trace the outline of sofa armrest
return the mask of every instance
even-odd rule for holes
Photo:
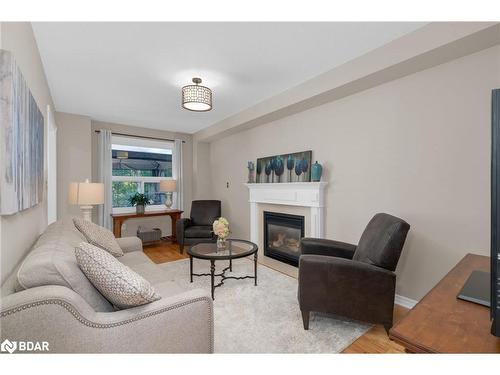
[[[187,218],[182,218],[178,220],[177,219],[176,228],[176,238],[178,243],[182,245],[184,244],[184,233],[186,228],[192,225],[192,223],[191,219]]]
[[[299,261],[299,302],[301,310],[330,312],[360,320],[376,322],[382,320],[384,324],[392,324],[392,320],[395,292],[396,276],[394,272],[365,263],[336,257],[317,255],[301,255]]]
[[[1,299],[1,339],[40,341],[49,342],[50,352],[61,353],[67,352],[78,353],[209,353],[213,352],[214,331],[213,324],[213,302],[204,290],[195,290],[168,297],[143,306],[112,312],[95,312],[78,294],[67,288],[60,286],[43,286],[12,294]]]
[[[140,238],[133,236],[129,236],[131,237],[126,237],[116,238],[116,240],[123,252],[125,253],[137,251],[143,251],[142,240],[141,242]]]
[[[348,243],[337,241],[324,239],[314,238],[303,238],[301,241],[301,254],[312,254],[330,256],[339,257],[348,259],[352,259],[355,251],[356,251],[356,246]]]

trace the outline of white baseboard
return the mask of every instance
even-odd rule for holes
[[[412,308],[416,305],[418,301],[396,294],[395,299],[395,304],[397,304],[406,308],[410,309]]]

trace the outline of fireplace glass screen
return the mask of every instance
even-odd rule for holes
[[[264,212],[264,255],[298,267],[298,262],[300,254],[300,241],[304,236],[304,217],[302,216],[270,212]]]

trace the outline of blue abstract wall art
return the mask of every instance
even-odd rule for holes
[[[256,183],[273,183],[296,182],[311,182],[311,167],[312,151],[302,151],[304,152],[299,152],[268,157],[260,158],[257,159],[256,168]]]
[[[37,205],[43,200],[44,178],[44,118],[23,76],[10,51],[0,50],[0,215],[10,215]]]

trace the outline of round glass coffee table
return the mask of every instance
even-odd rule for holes
[[[191,246],[187,252],[190,257],[190,279],[193,283],[193,276],[211,276],[211,294],[213,301],[215,288],[222,286],[227,279],[242,279],[253,278],[255,287],[257,284],[257,267],[258,249],[257,245],[249,241],[236,239],[227,239],[224,248],[218,248],[216,243],[199,243]],[[230,276],[225,276],[226,270],[232,272],[232,260],[249,256],[254,254],[254,275],[238,277]],[[210,273],[197,274],[193,273],[193,258],[208,260],[210,261]],[[215,273],[215,260],[229,260],[229,265],[219,273]],[[221,277],[221,281],[217,284],[214,283],[216,277]]]

